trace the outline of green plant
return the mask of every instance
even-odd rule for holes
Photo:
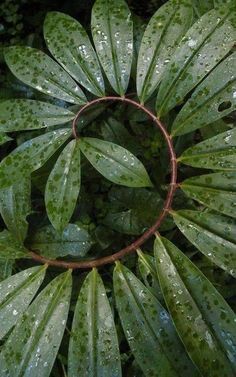
[[[93,6],[91,27],[95,51],[85,30],[76,20],[62,13],[52,12],[47,15],[44,26],[44,36],[52,58],[41,51],[28,47],[10,46],[4,52],[6,62],[15,77],[42,93],[34,99],[13,99],[0,102],[0,140],[7,154],[0,163],[1,196],[0,211],[6,227],[0,234],[2,281],[0,285],[0,334],[2,339],[0,357],[0,376],[4,377],[65,376],[143,376],[174,377],[179,376],[234,377],[236,369],[235,315],[230,305],[236,272],[236,131],[228,117],[236,108],[236,53],[234,49],[236,38],[236,5],[232,2],[207,2],[207,9],[201,6],[205,3],[187,0],[170,0],[158,9],[144,31],[137,20],[134,29],[129,9],[123,0],[97,0]],[[221,289],[220,278],[228,283],[228,293]],[[66,268],[66,272],[58,274],[57,267]],[[145,253],[139,248],[145,243]],[[35,267],[36,261],[45,264]],[[154,247],[150,236],[155,236]],[[17,273],[10,277],[12,268]],[[34,299],[43,283],[43,288]]]

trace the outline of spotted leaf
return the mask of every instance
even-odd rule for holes
[[[121,370],[120,359],[117,335],[112,313],[110,306],[102,280],[97,271],[94,268],[87,276],[84,282],[79,295],[75,311],[72,327],[72,334],[69,347],[68,372],[68,377],[86,376],[109,377],[121,377]]]
[[[131,14],[125,1],[123,0],[96,0],[92,10],[92,17],[91,24],[93,39],[98,56],[104,71],[113,89],[121,96],[125,94],[129,82],[133,53],[133,27],[131,18]]]
[[[80,139],[79,145],[82,152],[98,172],[111,181],[118,184],[130,187],[139,187],[152,186],[148,175],[142,163],[132,154],[129,151],[118,145],[113,143],[94,138],[85,137]]]
[[[162,238],[157,238],[154,245],[156,262],[159,279],[167,306],[170,312],[176,328],[191,358],[204,377],[232,377],[235,373],[235,358],[236,332],[235,315],[223,298],[209,281],[187,257],[175,246],[169,240]]]
[[[6,62],[12,73],[20,80],[26,84],[44,93],[67,102],[78,104],[82,104],[86,102],[86,98],[80,88],[76,83],[62,67],[51,58],[41,51],[30,47],[17,46],[6,47],[4,54]]]

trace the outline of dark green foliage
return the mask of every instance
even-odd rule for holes
[[[13,0],[4,2],[6,9],[1,5],[5,40],[4,57],[7,65],[0,104],[0,329],[0,377],[171,377],[234,377],[236,372],[236,322],[235,317],[236,235],[236,160],[235,114],[236,104],[236,6],[234,1],[177,0],[142,2],[111,0],[81,1],[79,11],[77,2],[49,2],[38,0],[32,2],[39,11],[32,21],[22,19],[22,14],[28,14],[28,1],[21,1],[17,6]],[[145,108],[157,115],[171,137],[178,162],[178,186],[173,201],[154,241],[151,237],[140,249],[113,264],[101,264],[99,271],[94,266],[95,260],[108,257],[129,244],[154,224],[165,205],[171,173],[167,148],[163,135],[152,123]],[[55,266],[73,267],[72,262],[88,263],[93,269],[61,272]],[[49,265],[37,266],[30,250],[47,259]],[[29,44],[27,36],[32,30],[32,24],[39,28]],[[123,97],[136,101],[133,108]],[[143,18],[132,14],[133,9]],[[104,102],[104,96],[113,96]],[[74,119],[81,109],[82,115]],[[153,16],[147,21],[151,10]]]

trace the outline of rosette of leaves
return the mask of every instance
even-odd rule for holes
[[[236,54],[233,49],[236,41],[236,2],[209,2],[205,10],[202,2],[183,0],[170,0],[158,9],[149,22],[143,34],[133,25],[131,13],[123,0],[96,0],[92,10],[91,30],[93,43],[79,22],[65,14],[54,12],[47,14],[44,26],[44,35],[50,55],[28,47],[10,47],[5,50],[5,60],[12,73],[21,81],[46,95],[43,100],[12,99],[0,103],[0,127],[2,145],[21,131],[28,131],[27,138],[2,160],[0,166],[1,192],[0,212],[7,228],[0,233],[0,256],[5,278],[0,285],[0,334],[2,341],[0,356],[0,377],[57,376],[61,373],[56,360],[62,365],[64,375],[98,377],[140,376],[155,377],[199,376],[210,377],[234,377],[236,372],[235,316],[225,293],[217,291],[215,278],[203,274],[195,256],[204,255],[204,262],[213,269],[218,267],[229,280],[236,275],[236,130],[221,120],[236,109]],[[93,241],[88,230],[76,223],[69,225],[83,182],[83,166],[88,170],[89,163],[113,185],[153,190],[151,180],[142,162],[125,147],[116,142],[85,136],[72,139],[71,124],[79,108],[93,99],[115,93],[122,98],[133,87],[137,88],[137,97],[142,106],[151,106],[159,119],[164,120],[175,143],[178,158],[181,181],[178,186],[185,200],[174,202],[169,214],[172,218],[172,226],[163,229],[164,236],[157,233],[153,248],[147,245],[148,253],[138,250],[137,258],[115,263],[112,280],[111,267],[105,267],[99,273],[95,267],[85,275],[78,272],[73,275],[74,285],[71,306],[72,274],[69,270],[53,278],[54,270],[47,274],[46,284],[42,285],[48,266],[27,266],[28,248],[39,249],[43,246],[51,259],[68,255],[85,258]],[[45,190],[45,206],[51,225],[43,226],[26,245],[28,227],[27,217],[31,211],[30,192],[32,173],[46,165],[50,167]],[[18,272],[11,276],[11,267],[16,259],[24,259],[25,264],[18,262]],[[130,80],[131,68],[136,70],[135,84]],[[177,247],[181,232],[184,253]],[[37,137],[31,138],[31,130],[37,130]],[[86,135],[86,120],[81,127]],[[170,173],[166,162],[166,176]],[[184,206],[191,198],[191,206]],[[87,114],[91,119],[95,114]]]

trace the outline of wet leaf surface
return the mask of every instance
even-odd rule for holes
[[[159,116],[165,114],[175,106],[183,101],[185,97],[228,53],[234,45],[236,36],[236,7],[234,3],[230,6],[223,7],[218,10],[212,10],[206,14],[193,25],[185,35],[167,67],[157,97],[157,111]]]
[[[0,339],[2,339],[15,324],[25,311],[34,297],[42,282],[44,278],[45,272],[45,266],[41,266],[37,267],[33,267],[20,272],[6,279],[0,283]]]
[[[236,277],[236,221],[229,217],[221,215],[204,212],[183,210],[172,213],[176,224],[181,231],[193,245],[197,247],[206,257],[233,276]]]
[[[46,17],[44,24],[44,35],[48,48],[54,57],[71,76],[89,91],[98,96],[104,96],[104,84],[101,71],[96,54],[85,30],[78,21],[66,14],[59,12],[49,12]]]
[[[205,205],[210,208],[220,212],[220,213],[231,216],[234,218],[236,218],[236,173],[229,173],[222,172],[216,173],[203,175],[187,179],[180,185],[181,189],[190,197]]]
[[[151,293],[143,284],[130,270],[118,263],[114,271],[114,287],[117,307],[122,325],[128,342],[137,362],[142,370],[145,376],[160,377],[184,376],[189,377],[191,372],[191,377],[198,376],[198,373],[185,353],[182,345],[178,337],[170,317],[168,313]]]
[[[86,98],[78,85],[62,67],[51,58],[41,51],[30,47],[16,46],[6,47],[4,51],[5,60],[12,73],[20,80],[26,84],[44,93],[68,102],[77,104],[82,104],[86,102]]]
[[[165,300],[177,330],[190,356],[204,377],[233,377],[235,370],[235,348],[236,340],[235,336],[236,332],[235,315],[232,310],[210,282],[186,256],[174,245],[168,240],[164,238],[157,238],[154,245],[157,270]]]
[[[76,377],[79,375],[86,377],[96,376],[97,377],[121,377],[121,371],[119,349],[115,325],[111,309],[102,280],[97,271],[94,268],[87,276],[80,291],[75,311],[69,348],[68,373],[68,377]]]
[[[69,308],[71,289],[71,271],[68,271],[60,275],[47,285],[30,306],[19,321],[6,342],[2,348],[0,355],[1,377],[18,377],[22,376],[26,377],[49,377],[59,348],[64,331],[66,323]]]
[[[92,10],[91,28],[95,47],[103,69],[113,89],[121,96],[125,94],[129,82],[133,53],[133,26],[129,9],[125,1],[121,0],[112,1],[110,0],[96,0]]]
[[[83,137],[79,141],[79,146],[82,152],[97,171],[109,180],[117,184],[132,187],[142,187],[153,186],[142,163],[132,154],[129,151],[118,145],[113,143],[94,138]]]
[[[52,226],[45,226],[40,229],[27,240],[27,244],[30,249],[39,251],[41,255],[48,257],[52,259],[65,256],[70,255],[77,257],[84,257],[92,245],[92,241],[90,236],[86,230],[82,228],[75,224],[69,224],[60,235]]]
[[[58,232],[62,232],[69,222],[75,208],[80,189],[81,179],[80,153],[79,144],[76,140],[71,140],[66,146],[60,155],[52,171],[51,172],[47,181],[45,193],[45,200],[47,213],[50,221],[54,227]]]
[[[13,99],[0,102],[0,127],[3,131],[7,132],[36,129],[42,128],[65,123],[71,120],[75,117],[74,113],[64,108],[44,102],[35,100],[21,99]]]
[[[192,23],[193,8],[192,7],[191,1],[187,0],[175,1],[177,0],[171,0],[158,9],[149,22],[143,36],[139,52],[137,68],[137,92],[141,102],[146,102],[157,87],[161,80],[163,74],[178,44]]]
[[[236,53],[233,53],[216,67],[209,75],[197,88],[191,97],[180,111],[172,127],[172,135],[181,135],[195,130],[205,126],[211,123],[213,128],[216,121],[236,110]]]

